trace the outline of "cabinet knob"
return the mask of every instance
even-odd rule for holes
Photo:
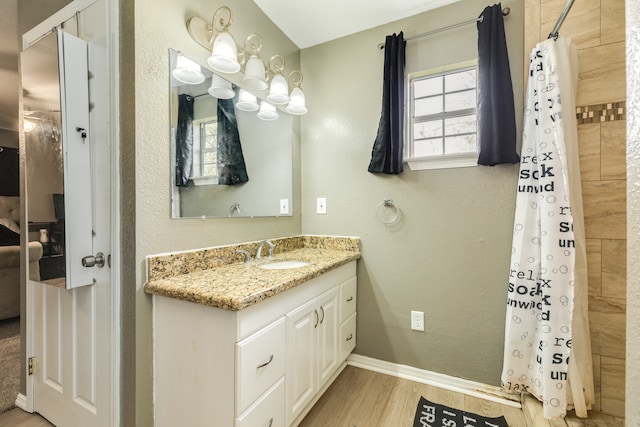
[[[270,364],[273,360],[274,359],[274,355],[272,354],[266,362],[261,364],[257,366],[257,370],[258,369],[265,367]]]
[[[325,318],[325,312],[323,307],[321,305],[320,310],[321,308],[322,317],[320,321],[320,324],[322,324]]]
[[[349,334],[349,335],[346,339],[346,341],[350,341],[353,337],[353,334]]]
[[[318,311],[316,310],[314,310],[315,316],[316,322],[315,320],[314,328],[318,328],[317,327],[319,323],[319,318]]]
[[[351,296],[345,300],[348,302],[351,302],[353,300],[353,296]]]
[[[266,427],[271,427],[273,424],[273,420],[275,419],[271,418],[269,421],[268,426]]]

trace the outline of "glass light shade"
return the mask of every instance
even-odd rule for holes
[[[188,58],[180,54],[177,59],[176,66],[172,72],[173,77],[182,83],[191,84],[201,84],[205,79],[205,77],[201,70],[200,65]]]
[[[234,73],[240,70],[241,67],[237,59],[237,47],[233,38],[230,33],[226,31],[221,31],[214,40],[211,56],[207,60],[208,64],[215,70],[225,73]]]
[[[275,107],[266,101],[262,101],[260,105],[260,110],[257,114],[258,118],[268,121],[274,120],[278,118],[279,116],[277,112]]]
[[[235,93],[230,82],[214,73],[211,79],[211,84],[207,92],[212,96],[219,99],[230,99],[234,97]]]
[[[245,67],[245,71],[243,81],[243,85],[249,89],[258,90],[263,90],[267,88],[268,84],[265,79],[265,66],[260,57],[256,55],[251,55]]]
[[[257,102],[256,96],[242,89],[240,89],[236,106],[239,110],[246,111],[250,112],[258,110],[259,106]]]
[[[288,93],[288,85],[286,80],[282,74],[278,73],[273,78],[271,82],[269,95],[267,96],[267,100],[271,103],[278,105],[284,104],[288,103],[290,99]]]
[[[291,92],[290,101],[286,108],[286,111],[291,114],[298,115],[302,115],[307,113],[307,109],[305,103],[305,96],[302,90],[298,87],[294,87],[294,88]]]

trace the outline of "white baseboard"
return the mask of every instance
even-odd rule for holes
[[[15,403],[16,406],[24,411],[31,412],[27,410],[27,400],[26,396],[22,394],[18,394],[16,398]]]
[[[520,395],[505,392],[499,387],[425,370],[405,365],[397,364],[360,355],[352,354],[347,358],[347,364],[357,367],[408,380],[430,385],[452,391],[487,400],[512,407],[521,408]]]

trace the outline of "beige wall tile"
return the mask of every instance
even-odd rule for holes
[[[579,50],[579,78],[576,105],[589,105],[626,100],[625,42],[619,42],[606,45]]]
[[[623,358],[625,357],[626,312],[626,305],[624,299],[607,299],[599,297],[589,297],[589,313],[592,353],[604,356]]]
[[[626,120],[616,120],[618,121],[602,122],[601,127],[601,175],[603,180],[616,179],[626,179]]]
[[[582,181],[597,181],[601,179],[601,134],[600,123],[588,124],[578,125],[579,156],[580,160],[580,172]]]
[[[626,253],[626,240],[602,240],[602,296],[606,298],[626,298],[626,264],[627,260]]]
[[[607,0],[602,2],[601,13],[601,43],[606,44],[625,40],[625,0]]]
[[[600,6],[600,0],[583,0],[573,6],[562,26],[559,33],[566,37],[570,37],[575,45],[581,49],[600,45],[600,21],[601,17]],[[566,4],[566,0],[555,0],[548,2],[541,3],[541,32],[546,36],[551,32]]]
[[[540,4],[540,0],[525,0],[525,8],[533,6],[539,6]]]
[[[586,238],[595,238],[626,239],[626,181],[587,181],[582,183]]]
[[[587,261],[588,278],[589,296],[601,296],[602,288],[602,241],[599,239],[586,239]]]
[[[601,356],[601,408],[602,412],[619,417],[625,417],[625,360],[622,358],[616,358]]]
[[[594,391],[595,399],[592,405],[592,411],[600,411],[601,389],[601,367],[600,369],[601,361],[601,356],[594,354],[592,356],[593,375],[594,387]]]

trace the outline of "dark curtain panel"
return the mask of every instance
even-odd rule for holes
[[[218,99],[217,119],[218,123],[217,148],[217,160],[219,177],[218,182],[222,185],[232,185],[244,183],[249,180],[243,155],[237,124],[237,120],[234,108],[233,99]]]
[[[506,163],[519,163],[519,157],[516,151],[516,127],[514,99],[501,4],[485,7],[481,15],[482,20],[477,23],[478,33],[478,134],[479,155],[478,164],[491,166]]]
[[[176,163],[175,178],[176,186],[181,187],[187,186],[189,178],[192,174],[193,160],[193,129],[194,107],[194,99],[191,95],[179,94],[178,117],[176,135]]]
[[[405,74],[405,48],[406,42],[403,37],[403,33],[386,36],[385,43],[385,51],[382,110],[377,135],[373,146],[371,160],[367,171],[374,173],[399,174],[403,171],[404,124]]]

